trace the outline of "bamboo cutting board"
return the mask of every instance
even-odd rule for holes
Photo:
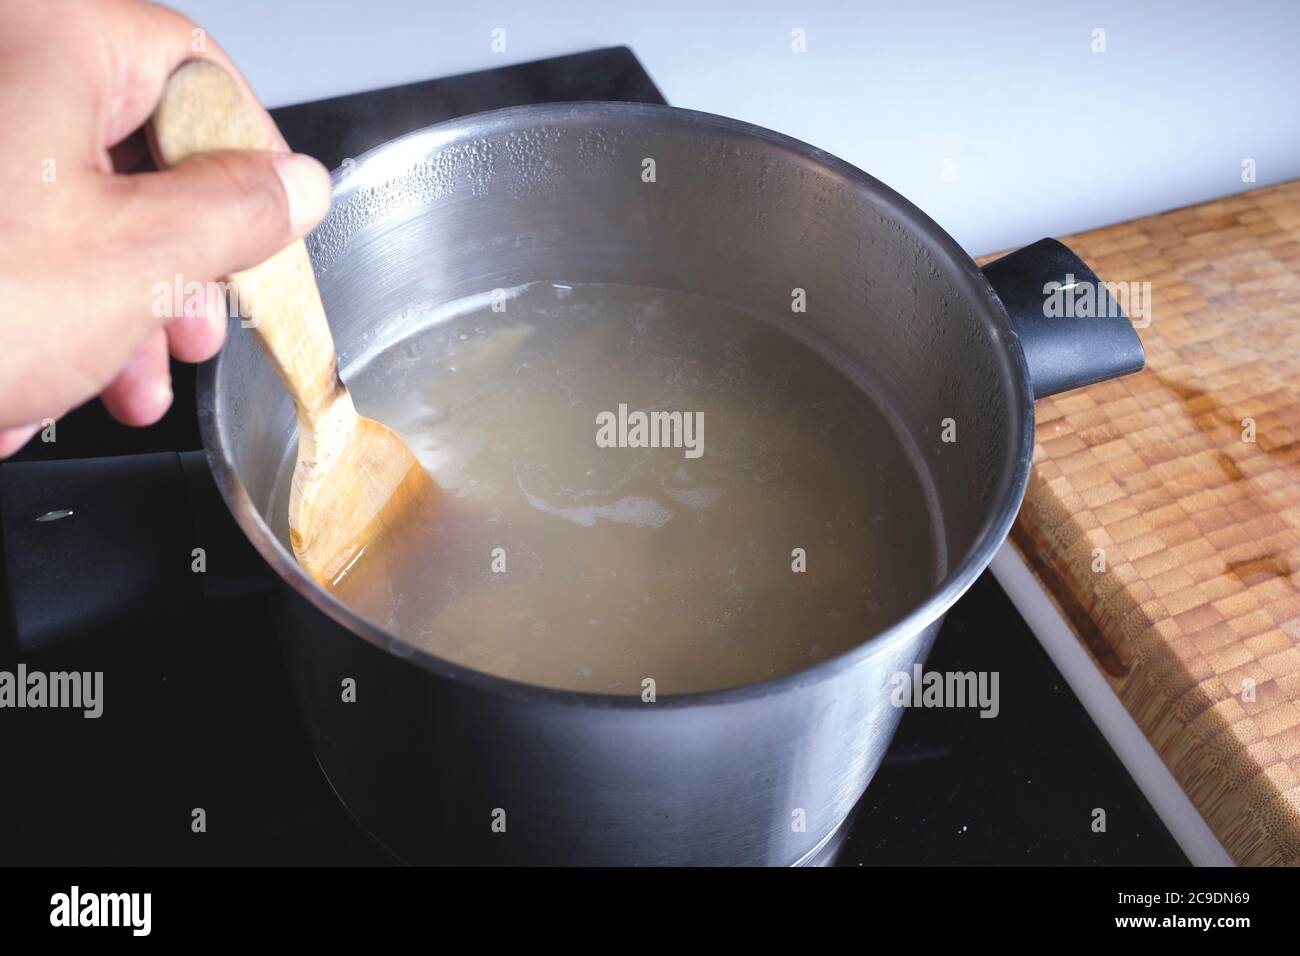
[[[1150,326],[1139,331],[1148,355],[1145,372],[1039,402],[1033,475],[1012,541],[1165,763],[1230,855],[1240,864],[1300,864],[1300,180],[1077,235],[1064,240],[1106,281],[1151,282]]]

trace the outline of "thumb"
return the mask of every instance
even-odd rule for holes
[[[115,189],[125,194],[115,219],[123,232],[121,248],[137,250],[143,261],[136,264],[145,274],[167,279],[178,272],[187,281],[205,282],[260,263],[312,229],[329,210],[332,180],[322,164],[303,154],[236,150],[196,154],[171,170],[111,178]]]

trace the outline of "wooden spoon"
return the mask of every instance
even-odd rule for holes
[[[358,414],[348,390],[338,375],[335,348],[304,241],[297,240],[263,263],[227,277],[229,286],[249,308],[250,328],[294,401],[299,428],[297,459],[292,479],[288,520],[291,544],[298,561],[318,582],[335,587],[359,560],[412,519],[415,510],[431,507],[438,489],[408,447],[389,427]],[[159,166],[171,167],[198,153],[232,149],[266,150],[272,147],[263,117],[227,71],[209,61],[188,61],[170,77],[150,122],[150,138]]]

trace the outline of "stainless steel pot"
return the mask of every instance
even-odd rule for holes
[[[323,771],[358,823],[401,860],[519,863],[651,864],[794,864],[810,858],[831,838],[874,775],[902,714],[890,701],[890,677],[925,659],[945,612],[987,566],[1017,513],[1031,465],[1034,397],[1141,368],[1142,348],[1125,316],[1050,320],[1042,305],[1046,282],[1096,277],[1061,244],[1045,240],[982,271],[926,215],[871,177],[813,147],[737,121],[667,107],[625,104],[579,104],[517,108],[459,119],[402,137],[336,172],[334,209],[309,242],[345,374],[350,360],[413,331],[402,318],[463,296],[535,280],[620,283],[701,293],[766,315],[788,315],[788,330],[830,358],[890,408],[921,448],[939,498],[950,572],[923,603],[885,632],[869,635],[852,651],[790,676],[719,692],[642,699],[546,689],[482,674],[431,655],[368,624],[307,578],[268,524],[274,478],[292,440],[293,410],[270,367],[236,323],[223,353],[199,373],[200,421],[215,481],[243,532],[279,577],[278,619],[310,737]],[[807,313],[789,312],[794,288],[806,291]],[[956,443],[939,439],[945,418],[956,423]],[[356,703],[341,699],[346,679],[356,681]]]

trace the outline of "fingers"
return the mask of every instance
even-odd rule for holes
[[[221,346],[227,323],[219,309],[189,314],[175,307],[170,289],[208,283],[260,263],[311,229],[328,211],[331,185],[328,173],[312,159],[292,155],[264,109],[256,108],[267,129],[271,152],[204,154],[165,172],[116,175],[143,160],[142,139],[128,136],[147,122],[170,75],[187,59],[209,59],[224,68],[256,103],[244,79],[217,43],[180,13],[134,0],[52,0],[33,6],[0,1],[0,109],[23,134],[31,154],[5,155],[5,169],[23,169],[0,212],[34,224],[0,255],[0,296],[6,303],[0,366],[29,384],[20,396],[4,395],[0,453],[8,454],[28,439],[33,429],[16,425],[77,404],[101,390],[109,412],[130,425],[149,424],[163,415],[171,401],[167,351],[186,361],[206,360]],[[22,319],[40,331],[20,337]],[[25,83],[8,82],[20,67]]]
[[[0,459],[6,458],[18,451],[30,440],[40,427],[39,422],[27,425],[0,430]]]
[[[314,227],[328,211],[331,192],[330,176],[319,162],[302,154],[229,151],[197,155],[171,170],[104,180],[114,221],[105,225],[117,249],[123,250],[125,274],[139,277],[139,288],[146,290],[179,274],[186,281],[206,282],[259,264]]]
[[[101,398],[108,411],[122,423],[133,426],[143,426],[156,423],[165,413],[173,400],[168,359],[168,342],[166,333],[160,330],[147,338],[132,354],[125,367],[102,393]]]
[[[259,102],[246,80],[218,43],[186,16],[166,7],[134,0],[96,0],[91,8],[101,12],[107,28],[101,31],[102,44],[101,113],[105,148],[115,145],[147,120],[158,100],[166,81],[180,64],[191,59],[208,59],[222,66],[238,83],[253,103]],[[258,110],[275,149],[284,151],[288,148],[270,116],[258,105]]]
[[[164,328],[170,354],[182,362],[196,363],[205,361],[215,355],[223,344],[228,323],[226,313],[218,308],[221,304],[221,295],[195,295],[183,304],[186,314],[167,323]]]

